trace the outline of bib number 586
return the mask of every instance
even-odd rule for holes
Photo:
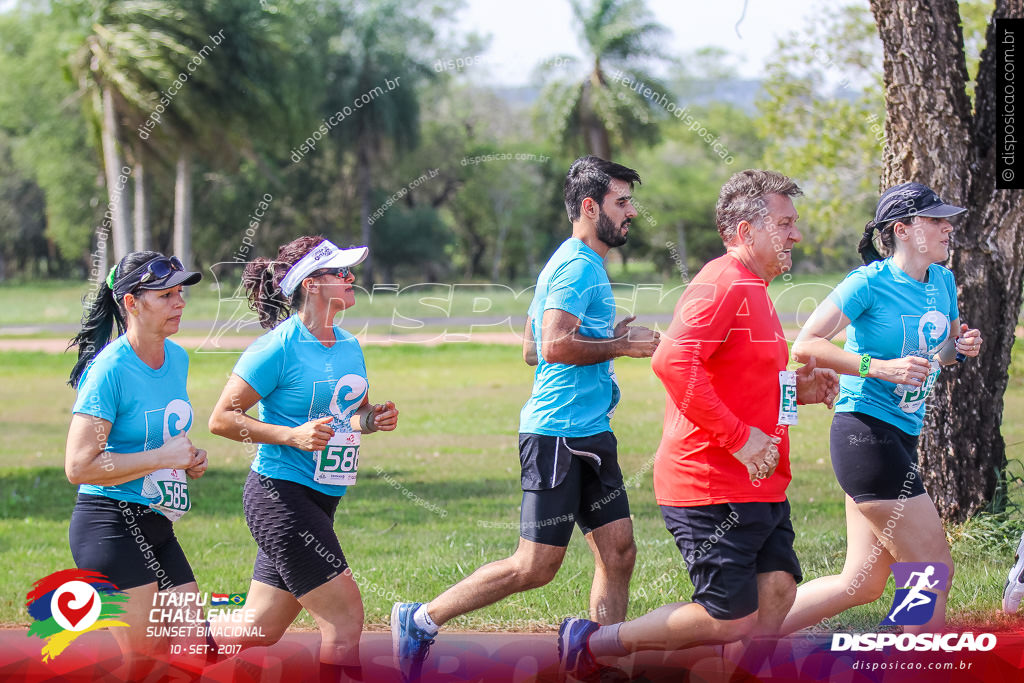
[[[358,447],[354,446],[340,446],[328,445],[323,452],[322,467],[322,471],[327,472],[350,472],[358,469]]]
[[[316,453],[316,463],[314,475],[314,481],[325,484],[350,486],[356,484],[358,464],[359,445],[350,443],[329,444],[323,450]]]

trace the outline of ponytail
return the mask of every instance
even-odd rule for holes
[[[889,256],[893,253],[895,244],[894,231],[894,226],[897,220],[892,220],[879,224],[872,220],[866,224],[865,229],[857,249],[865,265],[885,258],[876,248],[873,236],[875,229],[879,234],[879,241]]]
[[[283,272],[279,277],[275,277],[276,263],[260,256],[246,265],[242,277],[242,284],[246,291],[250,308],[257,313],[261,327],[270,330],[290,315],[290,303],[285,297],[279,285],[279,280],[284,276]],[[286,266],[283,271],[287,272]]]
[[[76,390],[82,375],[87,367],[110,340],[115,322],[118,336],[124,332],[126,324],[123,314],[115,298],[110,283],[119,267],[115,266],[108,277],[99,287],[91,299],[86,298],[83,302],[87,306],[82,319],[82,327],[76,336],[69,342],[67,349],[78,346],[78,358],[71,372],[68,384]]]
[[[243,271],[242,280],[250,308],[257,313],[260,325],[266,329],[271,329],[284,320],[301,307],[304,295],[302,286],[297,287],[289,300],[283,292],[280,285],[290,268],[304,256],[324,240],[323,236],[305,236],[281,246],[275,261],[260,257],[248,263]]]

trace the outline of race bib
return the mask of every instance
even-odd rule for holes
[[[797,405],[796,373],[792,371],[779,371],[780,395],[780,402],[777,425],[798,425]]]
[[[612,388],[612,397],[609,409],[607,413],[608,420],[611,420],[615,412],[621,396],[621,392],[614,369],[614,363],[613,361],[609,363],[609,372]]]
[[[898,385],[895,391],[897,395],[900,396],[899,408],[904,412],[909,413],[915,413],[919,410],[926,400],[930,393],[940,372],[940,368],[939,364],[936,360],[932,359],[930,363],[930,372],[922,386],[918,388],[907,385]]]
[[[351,486],[356,484],[360,440],[361,434],[352,432],[336,432],[322,451],[314,452],[315,464],[314,481],[321,484]]]
[[[188,491],[188,484],[186,472],[180,469],[161,469],[148,474],[143,481],[143,495],[150,500],[149,507],[162,513],[172,522],[176,521],[191,509],[191,501]]]

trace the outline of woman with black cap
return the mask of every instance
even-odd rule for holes
[[[128,596],[124,612],[116,618],[130,627],[110,629],[131,667],[136,654],[158,654],[167,650],[167,638],[148,637],[149,616],[157,591],[197,592],[195,578],[171,525],[191,508],[187,479],[202,477],[207,467],[206,451],[195,446],[187,435],[194,419],[185,384],[189,365],[187,353],[168,338],[178,331],[184,306],[183,287],[200,282],[201,273],[185,271],[178,258],[146,250],[129,254],[116,265],[91,299],[80,331],[68,346],[78,346],[78,357],[68,383],[78,391],[67,439],[65,469],[70,483],[80,485],[68,535],[76,566],[100,572]],[[111,342],[111,333],[116,323],[118,336]]]
[[[916,449],[928,397],[942,365],[955,365],[966,356],[977,356],[982,342],[980,332],[961,323],[953,274],[939,264],[949,259],[950,219],[966,210],[943,202],[933,190],[913,181],[885,190],[857,248],[866,264],[850,273],[812,314],[793,346],[793,356],[802,363],[814,356],[818,366],[833,368],[842,375],[830,437],[831,460],[837,479],[846,494],[847,554],[842,574],[818,578],[799,587],[797,598],[782,628],[785,633],[809,626],[851,607],[876,600],[884,592],[891,563],[923,563],[896,571],[897,588],[909,587],[914,595],[923,590],[934,594],[906,603],[897,599],[884,624],[904,624],[907,632],[935,632],[944,626],[946,598],[953,572],[952,559],[940,518],[919,477]],[[843,350],[832,344],[831,338],[845,327],[847,339]],[[876,238],[888,256],[883,259],[876,247]],[[921,608],[911,615],[913,604]]]
[[[271,330],[253,343],[240,357],[208,422],[212,433],[248,444],[260,444],[242,493],[247,524],[258,546],[252,580],[242,614],[259,632],[236,634],[230,623],[212,624],[214,638],[226,649],[272,644],[278,640],[303,608],[312,615],[321,632],[320,681],[360,678],[358,645],[363,625],[363,607],[359,590],[334,529],[334,515],[341,497],[357,480],[361,436],[371,432],[395,430],[399,413],[392,401],[377,405],[369,403],[366,366],[358,339],[333,323],[337,314],[355,304],[353,267],[366,258],[366,247],[341,249],[319,236],[305,236],[281,246],[274,261],[260,257],[246,266],[242,281],[262,326]],[[246,413],[259,404],[258,419]]]

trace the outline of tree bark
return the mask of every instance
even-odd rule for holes
[[[173,241],[173,252],[182,262],[186,269],[191,270],[193,261],[192,256],[191,237],[192,225],[192,194],[191,157],[187,147],[181,147],[176,164]]]
[[[967,74],[958,6],[956,0],[870,0],[884,49],[887,119],[882,188],[912,180],[931,186],[945,201],[968,208],[953,234],[950,266],[957,278],[960,320],[981,330],[985,342],[980,356],[941,373],[928,407],[919,447],[924,482],[943,519],[960,522],[990,503],[1005,465],[1005,445],[1000,430],[1007,374],[1024,284],[1024,204],[1015,192],[995,189],[996,50],[992,49],[994,20],[987,31],[990,46],[982,53],[974,114],[966,90]],[[997,0],[994,17],[1024,17],[1024,0]]]
[[[152,243],[148,201],[148,187],[143,156],[144,152],[140,146],[137,159],[133,167],[134,179],[134,250],[142,251],[151,249]]]
[[[609,134],[603,123],[598,116],[594,108],[593,95],[595,89],[602,87],[599,72],[595,71],[582,86],[580,110],[580,119],[581,128],[585,137],[589,153],[606,160],[610,160],[611,154]]]
[[[101,94],[102,110],[101,139],[104,161],[105,177],[111,213],[111,229],[115,260],[119,261],[130,251],[129,206],[129,199],[125,189],[127,180],[122,171],[124,164],[122,153],[122,145],[112,93],[109,86],[104,86]]]
[[[370,247],[366,258],[361,265],[361,279],[365,282],[365,286],[371,287],[374,283],[373,260],[373,248],[371,244],[371,226],[370,221],[372,194],[372,168],[370,146],[367,137],[370,133],[364,132],[357,142],[357,180],[360,205],[361,231],[363,245]]]

